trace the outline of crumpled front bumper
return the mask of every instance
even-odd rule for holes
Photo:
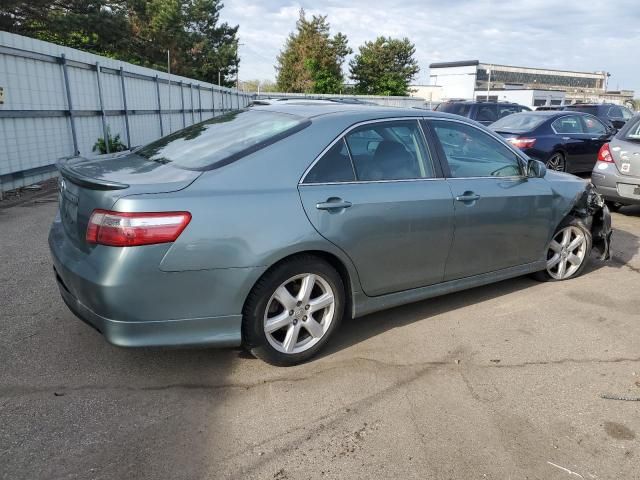
[[[610,260],[610,248],[612,232],[612,226],[611,215],[609,210],[605,203],[604,197],[598,193],[593,185],[589,183],[573,209],[573,213],[579,217],[581,217],[592,233],[592,238],[593,248],[600,253],[599,260]]]

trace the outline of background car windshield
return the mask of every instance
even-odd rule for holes
[[[640,117],[638,117],[635,122],[635,124],[631,126],[624,137],[625,141],[626,140],[640,141]]]
[[[490,126],[491,129],[497,131],[517,133],[522,133],[534,130],[536,128],[544,122],[545,117],[538,115],[522,113],[520,114],[514,114],[501,118]]]
[[[455,114],[463,116],[467,116],[470,110],[470,104],[458,103],[441,103],[435,110],[442,112]]]
[[[254,110],[245,110],[226,114],[191,126],[167,136],[138,149],[135,153],[148,159],[162,163],[171,163],[182,168],[198,170],[215,168],[221,166],[266,146],[309,124],[308,120],[297,116],[275,112]]]

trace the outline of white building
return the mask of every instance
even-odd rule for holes
[[[504,100],[515,101],[531,107],[540,106],[542,101],[547,105],[555,105],[560,98],[560,91],[564,96],[561,100],[565,103],[588,102],[600,103],[605,101],[614,103],[625,104],[633,99],[633,91],[608,92],[606,88],[609,74],[605,72],[581,72],[513,66],[485,63],[476,60],[454,62],[436,63],[430,64],[430,85],[442,87],[441,96],[445,99],[486,99],[489,89],[489,100]],[[524,94],[528,90],[533,90],[532,94]],[[559,92],[558,95],[546,92]],[[521,98],[522,102],[515,99]]]

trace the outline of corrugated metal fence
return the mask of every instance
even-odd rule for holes
[[[0,31],[0,192],[26,185],[52,177],[55,171],[55,163],[58,158],[75,154],[92,157],[94,144],[109,131],[112,137],[119,134],[123,143],[130,146],[141,145],[184,127],[227,111],[245,107],[251,101],[251,95],[231,89],[142,67],[46,42]]]

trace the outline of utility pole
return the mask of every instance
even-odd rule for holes
[[[239,65],[238,50],[239,46],[243,46],[246,44],[242,43],[236,43],[235,61],[236,65],[236,89],[239,90]]]

